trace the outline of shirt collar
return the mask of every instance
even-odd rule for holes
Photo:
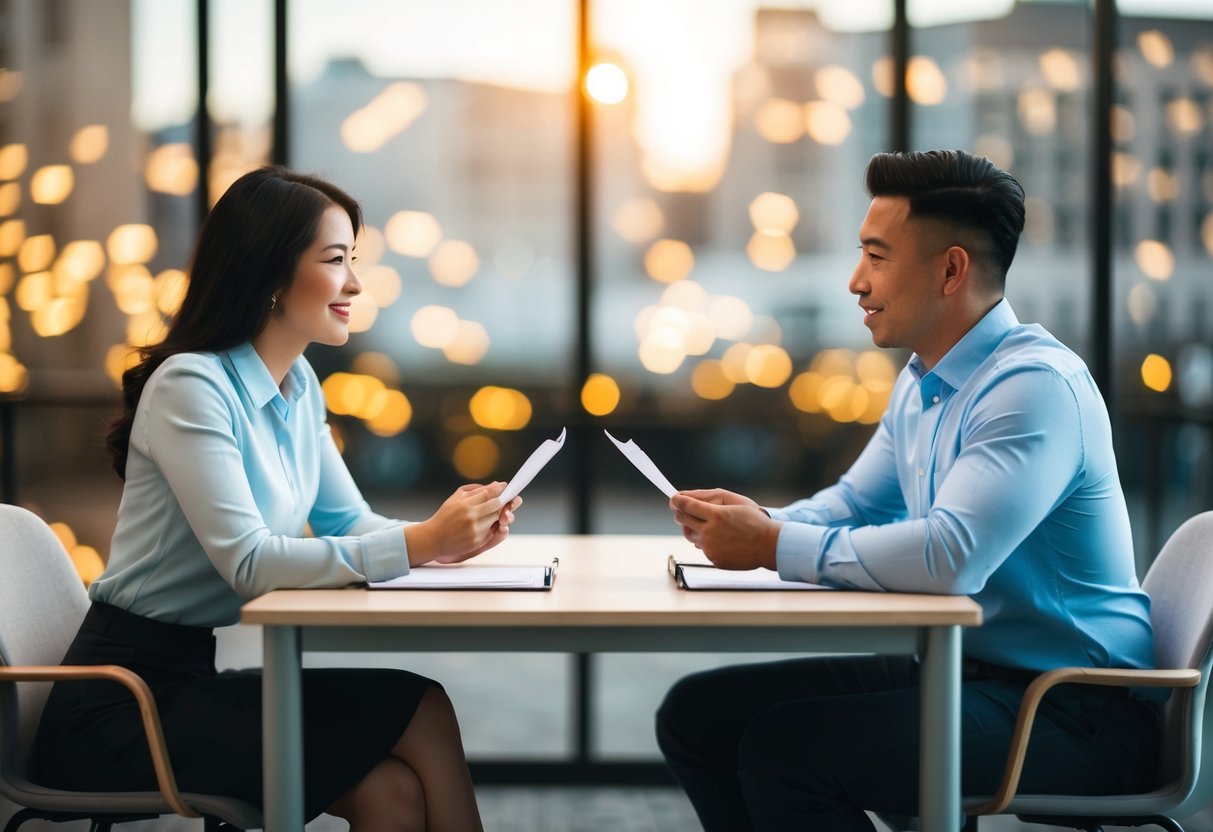
[[[227,352],[236,374],[257,410],[278,397],[284,406],[292,404],[302,396],[307,388],[306,374],[300,368],[297,360],[289,369],[283,385],[285,396],[275,383],[268,369],[249,341]]]
[[[908,364],[920,382],[928,375],[932,374],[953,390],[958,390],[994,350],[1012,328],[1018,326],[1019,322],[1008,301],[1004,297],[956,343],[929,372],[918,356],[914,355]]]

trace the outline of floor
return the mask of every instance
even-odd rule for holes
[[[677,791],[669,789],[560,788],[486,788],[480,791],[479,800],[486,832],[698,832],[700,828],[686,799]],[[201,832],[201,822],[167,817],[161,820],[134,823],[118,827],[125,832]],[[1013,817],[984,818],[980,825],[981,832],[1059,832],[1056,828],[1023,824]],[[88,827],[83,823],[53,825],[31,821],[22,827],[22,832],[84,832]],[[307,826],[307,832],[343,832],[349,827],[339,819],[322,816]],[[1209,832],[1213,827],[1213,813],[1206,811],[1184,821],[1187,832]],[[9,807],[0,800],[0,820],[7,818]],[[1107,827],[1108,832],[1123,829],[1119,827]],[[889,829],[877,821],[877,829]]]

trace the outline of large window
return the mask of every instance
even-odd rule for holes
[[[874,349],[848,286],[866,202],[861,174],[877,150],[961,147],[987,155],[1023,181],[1029,221],[1007,288],[1020,320],[1041,323],[1091,363],[1113,354],[1107,387],[1141,568],[1182,519],[1213,504],[1213,12],[1182,0],[1120,0],[1115,52],[1100,52],[1094,35],[1105,4],[1063,1],[845,0],[517,0],[9,0],[0,3],[0,447],[5,493],[52,521],[88,576],[105,560],[121,483],[110,473],[100,434],[116,403],[116,379],[135,348],[157,338],[183,289],[189,249],[204,211],[242,171],[271,160],[328,176],[362,200],[367,223],[357,251],[364,288],[346,348],[312,350],[344,455],[370,502],[385,513],[424,518],[462,481],[508,478],[534,446],[569,426],[577,440],[528,489],[516,532],[675,532],[664,500],[600,435],[636,439],[680,487],[723,486],[779,506],[835,481],[870,437],[905,354]],[[653,759],[652,709],[675,676],[735,656],[404,656],[385,659],[442,678],[459,706],[473,757]],[[1113,79],[1108,170],[1097,169],[1096,92]],[[1112,187],[1111,226],[1101,230],[1095,195],[1102,181]],[[578,730],[577,702],[589,702],[588,733]],[[1096,307],[1099,286],[1111,289],[1111,312]],[[578,47],[582,10],[590,32],[585,54]]]

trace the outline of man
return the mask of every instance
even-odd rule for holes
[[[849,589],[970,595],[982,605],[985,624],[965,634],[962,692],[962,788],[965,794],[990,794],[998,787],[1021,694],[1033,675],[1058,666],[1151,667],[1153,653],[1148,600],[1136,580],[1127,512],[1118,479],[1106,407],[1083,361],[1039,326],[1020,324],[1002,294],[1024,221],[1024,193],[1016,180],[985,159],[956,150],[875,155],[865,173],[871,204],[859,233],[861,256],[850,282],[875,345],[913,350],[874,437],[839,483],[783,509],[765,510],[746,497],[719,489],[681,492],[670,503],[685,536],[721,568],[776,568],[782,577]],[[670,691],[658,714],[658,742],[707,830],[872,830],[864,811],[917,814],[919,699],[916,659],[908,657],[808,658],[709,671],[683,679]],[[1149,788],[1154,774],[1155,706],[1121,689],[1066,684],[1047,695],[1033,730],[1021,791],[1101,794]]]

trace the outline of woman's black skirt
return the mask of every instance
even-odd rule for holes
[[[146,681],[156,700],[178,787],[183,791],[236,797],[259,807],[263,805],[261,676],[259,671],[215,672],[215,639],[210,629],[157,622],[105,604],[93,603],[62,664],[69,665],[117,664],[136,672]],[[407,671],[345,668],[303,670],[304,762],[305,809],[308,820],[321,813],[365,777],[390,751],[407,727],[425,691],[436,682]],[[46,786],[77,790],[116,791],[153,791],[158,789],[136,699],[125,687],[108,679],[60,682],[53,686],[35,743],[33,764],[34,780]]]

